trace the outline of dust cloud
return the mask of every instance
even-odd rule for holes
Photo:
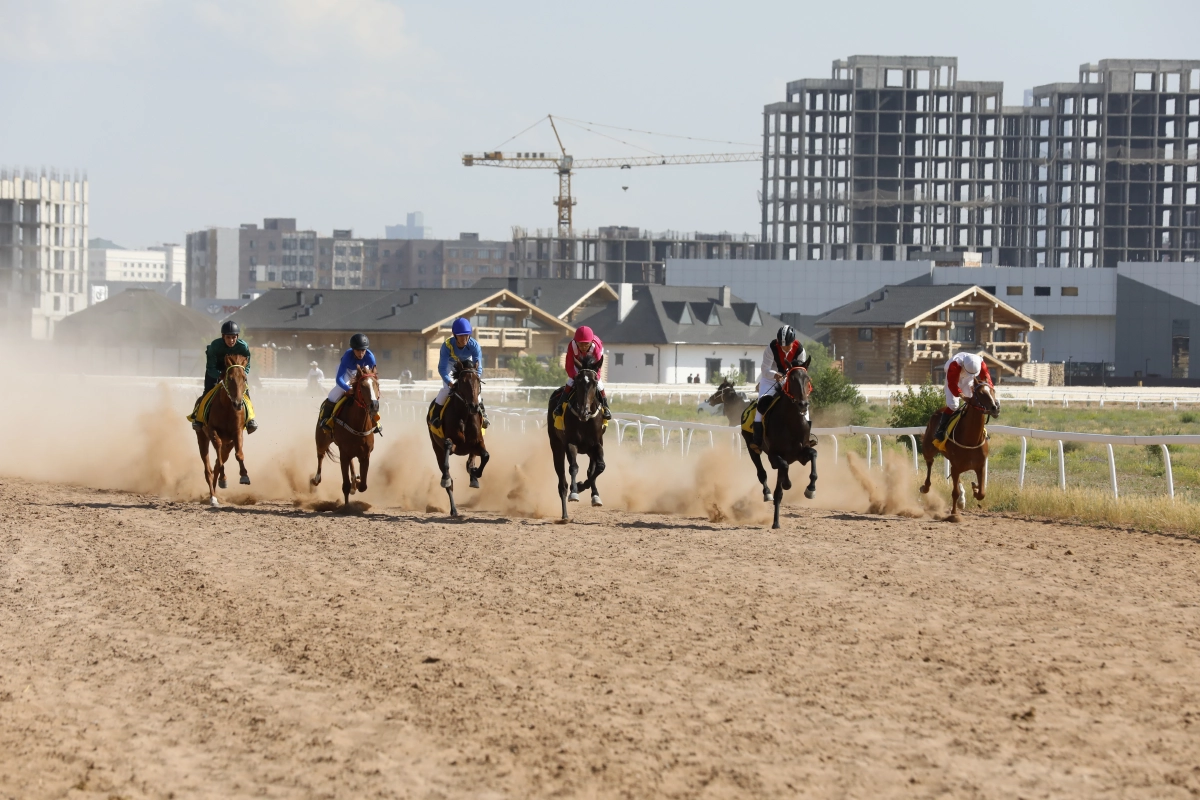
[[[0,474],[140,493],[183,502],[208,501],[195,435],[184,418],[196,400],[191,392],[154,384],[148,379],[59,377],[40,380],[35,395],[0,399],[0,409],[10,423],[0,455]],[[646,446],[617,445],[615,428],[606,435],[606,470],[597,482],[605,507],[618,510],[752,524],[770,524],[771,512],[744,451],[735,454],[726,437],[718,436],[713,447],[700,435],[685,458],[677,445],[664,450],[648,437]],[[320,399],[294,395],[259,393],[254,399],[261,430],[245,439],[246,464],[252,485],[237,485],[237,465],[232,456],[226,466],[230,488],[217,493],[223,503],[238,505],[280,500],[314,512],[333,510],[341,504],[341,467],[326,458],[320,487],[309,485],[316,468],[313,428]],[[492,458],[477,490],[469,490],[464,458],[453,458],[456,501],[460,508],[528,518],[557,518],[560,514],[556,477],[545,432],[529,423],[524,434],[497,418],[487,437]],[[352,496],[354,514],[381,507],[444,514],[449,506],[420,408],[392,402],[370,463],[367,492]],[[808,467],[792,466],[793,489],[785,494],[784,504],[920,517],[927,511],[918,503],[912,473],[894,462],[886,473],[867,471],[853,455],[830,464],[831,449],[822,447],[816,500],[808,501],[801,496],[808,479]],[[569,512],[588,506],[587,494]],[[580,479],[586,474],[586,458],[580,457]],[[768,469],[770,489],[774,488],[775,472]]]

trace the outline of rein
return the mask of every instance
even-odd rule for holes
[[[793,372],[799,371],[807,385],[806,393],[811,394],[813,388],[807,372],[804,367],[798,366],[792,366],[787,371],[782,378],[780,382],[783,393],[790,400],[795,403],[807,402],[807,397],[801,398],[794,396],[790,391],[790,378]]]
[[[465,406],[469,413],[477,415],[481,415],[481,407],[479,403],[470,401],[465,398],[457,391],[462,377],[454,381],[450,393],[450,397],[454,398]]]
[[[568,405],[569,410],[580,420],[586,422],[596,418],[601,413],[601,404],[597,401],[594,410],[589,407],[585,415],[581,416],[574,403]],[[594,372],[590,370],[581,370],[581,372],[588,372],[595,378]]]
[[[231,402],[236,406],[237,402],[229,388],[228,383],[230,370],[236,368],[242,370],[244,375],[247,369],[247,365],[235,364],[230,364],[226,366],[225,375],[221,381],[221,385]]]
[[[982,440],[977,445],[966,445],[959,442],[955,437],[958,433],[959,429],[959,425],[956,425],[948,440],[960,449],[967,450],[976,450],[981,448],[987,443],[988,439],[986,431],[986,423],[992,419],[993,415],[985,409],[976,400],[976,395],[974,392],[971,398],[965,398],[965,405],[969,408],[974,408],[985,416]]]

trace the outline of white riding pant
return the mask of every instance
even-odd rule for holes
[[[598,378],[597,381],[597,387],[600,392],[604,390],[604,381]],[[572,387],[574,382],[574,378],[568,378],[566,382],[566,386]]]
[[[445,405],[448,399],[451,389],[451,385],[444,383],[442,388],[439,391],[435,398],[435,403],[440,406]]]
[[[760,378],[758,388],[758,395],[760,400],[768,396],[775,394],[779,384],[774,379]],[[754,418],[754,422],[761,422],[763,418],[761,410],[761,406],[756,406],[756,412]]]
[[[342,398],[348,391],[335,384],[331,390],[327,398],[329,402],[336,402]]]
[[[952,394],[948,386],[944,386],[944,393],[947,407],[952,410],[957,410],[960,403],[960,398]],[[967,398],[973,396],[964,391],[962,397]]]

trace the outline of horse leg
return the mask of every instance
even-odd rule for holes
[[[244,462],[243,440],[245,434],[244,429],[239,427],[236,440],[236,444],[234,452],[235,457],[239,466],[239,471],[240,475],[239,482],[242,485],[250,485],[251,482],[246,468]]]
[[[979,484],[972,483],[972,493],[977,502],[982,502],[986,494],[986,459],[983,466],[976,466],[974,470],[977,478],[979,480]]]
[[[570,492],[568,496],[568,501],[578,501],[579,497],[578,494],[579,488],[577,478],[579,469],[577,461],[578,459],[578,450],[576,446],[572,445],[567,445],[566,449],[567,459],[569,465],[570,481]]]
[[[757,478],[762,486],[763,492],[763,502],[771,502],[771,491],[768,485],[768,474],[762,463],[761,455],[748,447],[748,451],[756,469]]]
[[[310,483],[313,487],[319,486],[322,480],[322,464],[331,443],[328,435],[323,433],[320,427],[318,427],[315,437],[317,456],[317,467],[315,475],[311,478]]]
[[[603,505],[596,485],[598,476],[605,470],[602,447],[598,447],[588,453],[589,463],[586,480],[579,485],[580,491],[588,487],[591,492],[591,505],[598,507]]]
[[[347,510],[349,503],[349,496],[351,492],[350,470],[352,458],[348,454],[344,454],[340,460],[340,464],[343,481],[342,482],[342,489],[344,497],[344,503],[343,510]]]
[[[347,459],[348,467],[350,494],[357,494],[358,477],[357,472],[356,457]]]
[[[370,452],[365,449],[360,451],[359,462],[359,466],[361,471],[361,475],[358,482],[358,492],[364,492],[368,489],[367,479],[370,457]]]
[[[777,477],[776,484],[773,495],[774,509],[774,514],[772,528],[776,529],[780,528],[779,516],[780,512],[780,506],[784,491],[783,482],[785,478],[786,470],[786,466],[785,469],[777,470]]]
[[[213,442],[214,456],[214,468],[217,488],[223,489],[227,488],[224,467],[224,462],[228,454],[225,448],[225,443],[215,432],[212,438]]]
[[[478,469],[476,462],[480,460],[477,455],[472,454],[468,457],[467,464],[467,471],[470,479],[469,488],[479,489],[480,485],[478,479]]]
[[[558,493],[560,497],[562,509],[562,520],[568,520],[567,504],[568,496],[568,485],[566,477],[566,469],[565,465],[566,459],[565,448],[560,446],[556,447],[552,441],[552,455],[554,459],[554,465],[558,480]]]
[[[487,464],[490,459],[490,455],[486,450],[482,450],[479,456],[479,462],[477,467],[468,470],[471,477],[471,488],[480,488],[479,481]]]
[[[815,495],[816,484],[817,480],[817,452],[815,448],[808,448],[810,459],[810,480],[804,494],[807,499],[813,499]]]
[[[219,457],[220,461],[219,468],[220,472],[219,487],[223,489],[227,488],[226,471],[225,469],[227,461],[234,448],[234,441],[230,440],[222,440],[219,452]]]
[[[961,473],[952,466],[952,504],[951,515],[952,517],[957,515],[959,501],[961,490],[960,477]],[[965,510],[965,501],[964,503],[964,512]]]
[[[214,472],[210,465],[208,456],[209,452],[210,442],[206,432],[202,431],[197,432],[198,443],[200,454],[204,468],[206,484],[210,493],[210,505],[215,507],[220,505],[215,495],[214,476]]]
[[[441,460],[441,470],[442,476],[440,485],[449,491],[452,489],[453,483],[449,473],[450,467],[450,458],[453,451],[453,443],[449,438],[445,438],[443,444],[443,457]]]
[[[927,425],[927,428],[922,440],[922,454],[927,466],[927,474],[924,483],[920,488],[921,494],[926,494],[930,491],[932,465],[936,459],[938,452],[932,444],[932,440],[935,432],[934,427],[934,422],[939,416],[935,414]]]

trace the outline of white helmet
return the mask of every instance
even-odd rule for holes
[[[979,355],[970,353],[964,353],[960,362],[962,369],[969,374],[976,375],[980,372],[982,365],[982,359]]]

